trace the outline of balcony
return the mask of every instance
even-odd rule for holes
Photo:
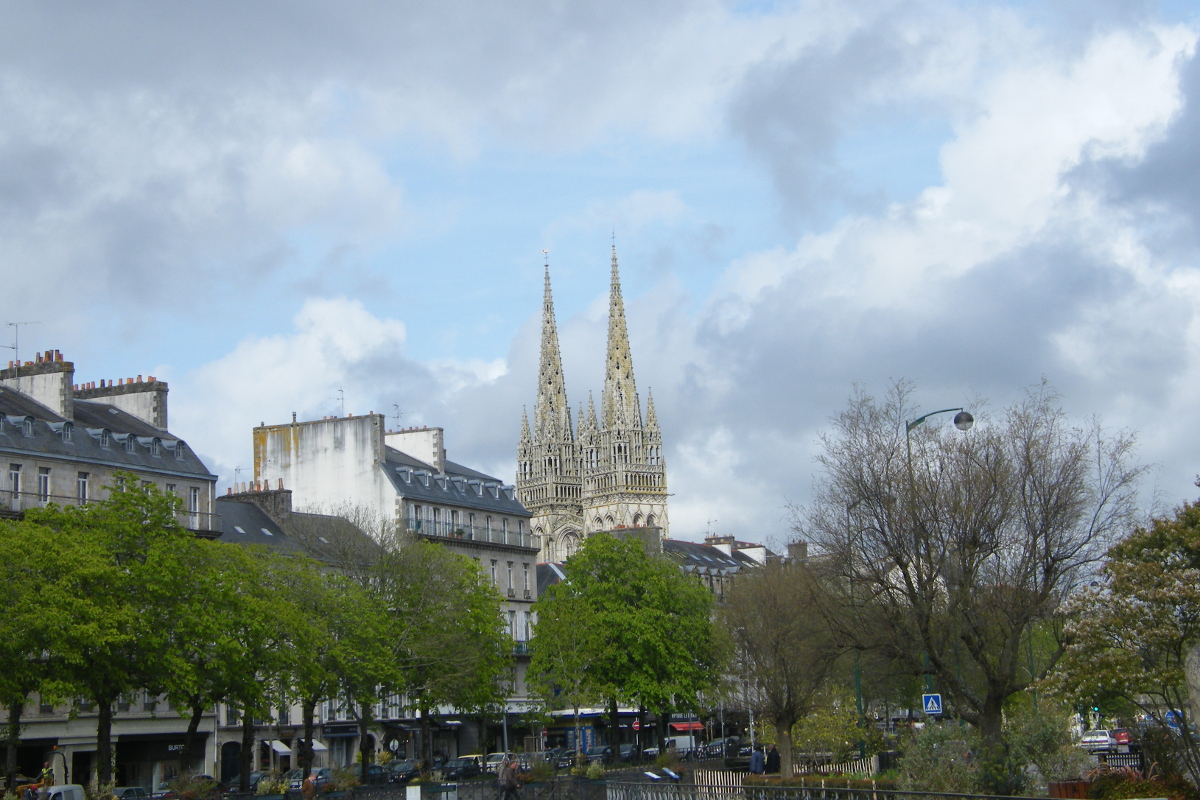
[[[418,520],[409,519],[407,523],[409,531],[431,538],[446,540],[465,541],[512,546],[536,550],[540,548],[540,537],[529,533],[505,532],[496,528],[489,530],[480,526],[472,526],[460,523],[454,524],[444,521]]]
[[[530,643],[527,641],[520,641],[514,640],[513,645],[513,654],[520,656],[527,656],[531,654]]]
[[[86,505],[100,502],[107,498],[91,497],[81,501],[76,495],[65,495],[43,494],[35,492],[14,492],[10,490],[0,490],[0,516],[20,518],[23,511],[45,507],[52,504],[62,507]],[[176,513],[176,521],[187,530],[203,534],[220,534],[221,530],[219,514],[195,512],[181,510]]]

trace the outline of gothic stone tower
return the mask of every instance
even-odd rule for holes
[[[635,381],[620,284],[615,246],[612,251],[610,301],[605,384],[601,400],[601,417],[598,421],[590,397],[588,416],[579,431],[579,448],[583,463],[583,482],[582,499],[585,536],[595,531],[626,527],[660,527],[665,538],[668,529],[666,473],[662,453],[662,439],[655,412],[652,395],[648,396],[647,413],[644,423]]]
[[[541,561],[564,560],[578,545],[583,532],[580,465],[565,387],[547,264],[545,276],[540,367],[533,431],[523,411],[521,438],[518,448],[518,472],[516,486],[519,501],[532,513],[531,529],[542,541]]]
[[[542,538],[541,561],[564,560],[577,548],[582,537],[597,531],[634,527],[659,527],[665,537],[668,524],[666,479],[661,437],[651,396],[643,420],[633,370],[614,245],[613,249],[606,373],[600,419],[589,396],[587,416],[579,412],[578,439],[572,429],[563,376],[548,271],[546,270],[539,384],[532,431],[524,414],[518,453],[517,497],[533,513],[532,530]]]

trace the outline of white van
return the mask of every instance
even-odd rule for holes
[[[58,785],[49,787],[47,800],[85,800],[85,793],[83,785],[67,784],[65,785]]]

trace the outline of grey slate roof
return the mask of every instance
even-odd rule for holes
[[[392,448],[388,447],[382,468],[399,495],[407,499],[458,506],[514,516],[531,517],[530,513],[516,498],[512,486],[506,491],[501,480],[450,461],[445,461],[445,474],[439,474],[434,466]],[[486,484],[495,484],[495,496],[490,489],[476,490]]]
[[[734,574],[745,568],[757,566],[756,561],[735,551],[730,555],[711,545],[689,541],[668,539],[663,542],[663,553],[679,562],[683,571],[704,574]]]
[[[225,496],[217,497],[216,511],[219,516],[221,535],[216,539],[224,543],[265,546],[287,555],[306,555],[328,564],[335,564],[337,560],[334,546],[320,535],[321,525],[340,528],[343,536],[349,530],[354,535],[362,537],[367,546],[378,546],[343,518],[334,516],[294,512],[290,512],[283,524],[275,520],[255,503]],[[296,523],[290,531],[289,523]]]
[[[167,432],[159,429],[117,408],[100,402],[76,400],[74,404],[75,422],[69,423],[57,413],[26,396],[9,388],[0,386],[0,444],[0,453],[41,456],[101,465],[118,469],[174,475],[184,478],[216,480],[190,447]],[[156,437],[162,445],[157,456],[150,452],[149,445]],[[126,449],[124,439],[131,434],[135,440],[132,451]],[[101,430],[110,431],[109,445],[102,446]],[[68,423],[72,428],[66,442],[61,432]],[[25,418],[32,418],[29,435],[25,435]],[[174,449],[177,444],[181,448],[178,458]]]

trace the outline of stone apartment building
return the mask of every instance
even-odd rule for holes
[[[153,484],[182,498],[179,522],[199,536],[217,537],[221,528],[214,514],[215,478],[187,444],[168,430],[167,384],[152,377],[123,378],[83,384],[74,382],[74,365],[55,350],[38,354],[36,360],[10,364],[0,375],[0,515],[19,518],[25,510],[50,504],[75,505],[105,500],[119,470],[135,474],[138,481]],[[121,699],[114,710],[113,735],[118,781],[157,789],[178,772],[185,722],[156,697],[139,694]],[[27,775],[36,775],[50,754],[56,782],[87,783],[94,771],[96,709],[87,702],[50,703],[34,696],[26,708],[17,769]],[[209,739],[210,756],[215,757],[215,748]]]
[[[382,413],[302,421],[254,428],[254,479],[259,486],[286,487],[297,511],[361,516],[364,509],[384,524],[393,524],[475,560],[499,591],[502,599],[501,611],[512,639],[514,665],[507,707],[512,743],[518,716],[534,709],[526,678],[534,619],[531,607],[537,598],[536,564],[540,543],[529,527],[530,512],[516,499],[514,487],[447,458],[442,427],[428,427],[387,430]],[[447,754],[475,752],[479,746],[477,725],[465,724],[455,708],[440,709],[438,722]],[[338,723],[336,704],[328,709],[327,723]],[[413,720],[395,719],[396,730],[412,727]],[[341,749],[330,757],[339,764]]]

